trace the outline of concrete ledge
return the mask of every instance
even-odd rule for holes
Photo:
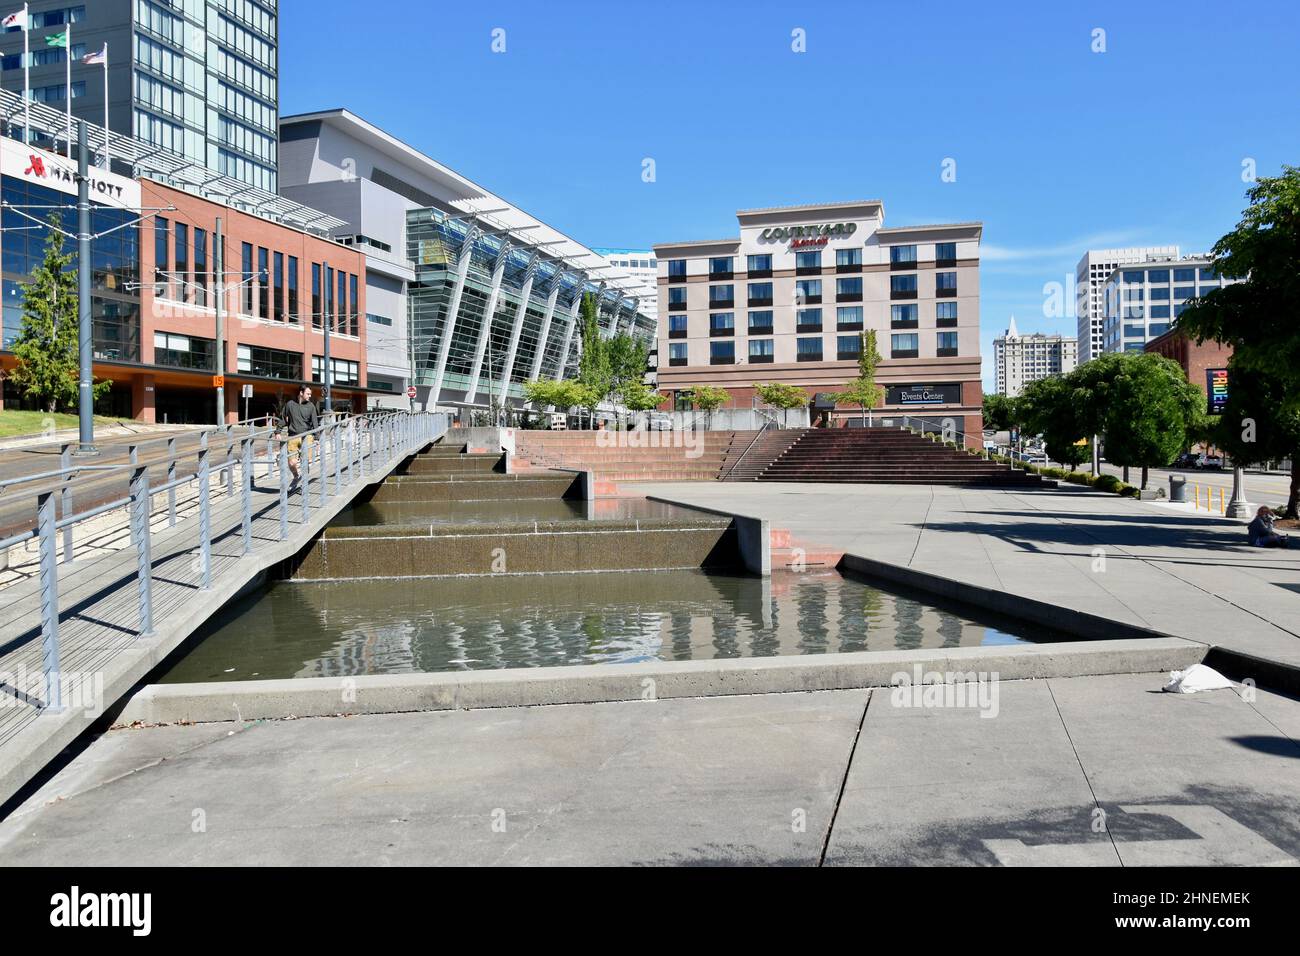
[[[772,564],[771,549],[771,530],[769,521],[760,518],[658,496],[648,495],[647,500],[674,505],[678,507],[731,518],[736,528],[740,554],[746,570],[753,574],[766,577],[771,575]]]
[[[465,672],[160,685],[146,686],[126,703],[115,724],[241,721],[349,714],[372,714],[797,692],[890,686],[895,674],[921,666],[925,671],[997,674],[1002,681],[1134,673],[1166,673],[1201,661],[1205,646],[1175,638],[1136,641],[1074,642],[1049,645],[1017,645],[716,660],[586,665]]]

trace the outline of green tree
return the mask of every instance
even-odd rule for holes
[[[1274,376],[1241,370],[1235,356],[1228,362],[1229,384],[1226,404],[1221,415],[1216,416],[1209,435],[1211,441],[1231,456],[1234,464],[1245,466],[1280,460],[1295,456],[1300,448],[1300,412],[1284,409],[1285,386]],[[1286,505],[1287,514],[1294,514],[1295,502],[1293,497]],[[1295,495],[1294,483],[1290,494]]]
[[[710,413],[730,401],[730,395],[724,388],[715,386],[702,385],[689,388],[686,398],[702,410]]]
[[[22,325],[11,349],[18,361],[10,378],[24,395],[40,404],[46,412],[52,413],[75,407],[78,401],[79,379],[79,312],[77,291],[76,256],[68,247],[67,237],[59,230],[63,223],[56,212],[50,216],[43,261],[33,271],[29,280],[20,286],[23,304]],[[111,381],[103,380],[93,385],[93,397],[97,399],[111,387]]]
[[[598,303],[594,294],[584,292],[581,304],[579,331],[582,351],[580,356],[577,382],[584,386],[583,400],[578,403],[588,409],[593,422],[598,407],[609,395],[613,387],[613,372],[607,341],[601,336],[599,325]]]
[[[857,377],[847,382],[844,388],[837,393],[837,400],[859,406],[862,412],[864,421],[869,420],[869,410],[881,403],[883,396],[883,388],[876,383],[875,378],[879,364],[882,360],[877,348],[877,339],[875,330],[865,330],[860,334],[859,373]]]
[[[1052,459],[1076,468],[1090,457],[1090,446],[1075,444],[1081,440],[1089,439],[1094,432],[1089,429],[1089,417],[1080,406],[1074,385],[1066,377],[1055,376],[1031,382],[1025,387],[1017,404],[1021,425],[1025,431],[1043,436],[1048,456]]]
[[[1237,383],[1246,383],[1251,376],[1265,376],[1277,404],[1256,423],[1268,420],[1275,434],[1286,435],[1289,420],[1300,408],[1300,270],[1296,265],[1300,260],[1300,167],[1284,166],[1282,176],[1258,179],[1247,192],[1249,205],[1235,229],[1218,240],[1212,251],[1215,272],[1225,277],[1244,280],[1213,291],[1192,303],[1178,319],[1174,328],[1198,342],[1209,340],[1232,346]],[[1293,463],[1286,512],[1294,517],[1300,497],[1300,445],[1289,452]],[[1243,431],[1245,422],[1236,422],[1234,427]]]
[[[1153,353],[1138,353],[1127,356],[1109,390],[1105,433],[1107,459],[1126,468],[1141,466],[1141,488],[1147,488],[1149,467],[1165,467],[1187,446],[1189,430],[1194,429],[1203,415],[1204,397],[1198,387],[1188,381],[1180,365],[1172,360]]]
[[[983,427],[988,430],[999,431],[1009,431],[1021,424],[1020,419],[1019,403],[1017,398],[994,393],[984,395],[983,402]]]
[[[651,412],[666,400],[667,396],[658,392],[638,380],[625,383],[619,394],[620,400],[624,407],[631,413],[644,412]]]
[[[755,392],[764,403],[779,409],[786,409],[806,407],[810,400],[809,395],[801,388],[785,383],[754,384]]]

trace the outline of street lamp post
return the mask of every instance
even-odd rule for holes
[[[1232,497],[1226,508],[1226,516],[1234,518],[1245,518],[1250,516],[1251,506],[1246,499],[1244,484],[1244,469],[1234,460]]]

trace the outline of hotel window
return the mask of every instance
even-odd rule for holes
[[[154,282],[158,286],[154,295],[165,298],[169,297],[169,291],[170,282],[168,273],[169,263],[169,219],[160,216],[155,221],[154,233],[155,237],[155,271]]]
[[[335,306],[336,312],[336,328],[339,334],[350,334],[350,322],[348,312],[347,273],[342,270],[337,270],[337,293]]]
[[[288,260],[288,311],[287,318],[290,323],[300,322],[298,297],[299,263],[298,257],[290,256]]]
[[[253,282],[255,278],[253,270],[253,248],[251,244],[246,242],[241,244],[241,288],[242,292],[241,301],[243,314],[251,316],[253,312]]]
[[[917,274],[911,274],[907,275],[894,275],[890,277],[891,291],[891,298],[917,298]]]
[[[313,328],[321,328],[322,307],[321,292],[321,264],[312,262],[311,299],[311,324]]]
[[[958,319],[958,304],[955,302],[936,302],[936,325],[941,328],[948,327],[956,327]]]
[[[863,281],[859,276],[853,278],[840,278],[836,280],[836,289],[837,301],[862,301]]]
[[[937,355],[941,357],[957,356],[958,352],[958,332],[937,332]]]
[[[668,290],[668,301],[670,310],[685,310],[687,306],[687,290],[682,287],[675,287]]]
[[[189,273],[189,234],[188,225],[181,223],[175,223],[175,269],[178,293],[177,298],[181,301],[189,301],[188,286],[190,280]]]
[[[891,358],[913,358],[918,356],[919,348],[919,335],[915,333],[908,334],[892,334],[891,339]]]
[[[211,340],[164,332],[154,332],[154,364],[191,369],[208,370],[215,369],[215,341]]]
[[[331,385],[359,386],[359,363],[355,361],[331,358]],[[312,382],[322,382],[323,356],[319,355],[313,355],[312,364]]]
[[[760,283],[749,283],[747,287],[747,300],[749,305],[771,305],[773,302],[773,284],[770,282],[762,282]]]
[[[957,291],[957,272],[936,272],[936,294],[939,296],[955,296]]]
[[[1167,304],[1163,305],[1152,305],[1149,316],[1153,319],[1168,319],[1170,316],[1170,306]]]
[[[1166,287],[1159,287],[1155,288],[1151,288],[1150,293],[1151,300],[1169,301],[1170,295],[1170,290]]]
[[[863,310],[861,306],[837,307],[837,325],[838,329],[855,330],[861,330],[863,326]]]
[[[1195,296],[1195,286],[1176,286],[1174,290],[1174,295],[1175,299],[1184,300],[1191,298]]]
[[[672,366],[679,366],[686,365],[688,361],[687,350],[688,348],[687,343],[671,343],[669,346],[669,364]]]
[[[1148,334],[1153,338],[1166,334],[1169,330],[1170,326],[1166,321],[1165,323],[1152,323],[1149,327]]]
[[[710,286],[709,291],[709,301],[711,307],[718,306],[729,306],[734,303],[734,285],[724,285]]]
[[[772,270],[772,257],[769,253],[762,255],[751,255],[747,256],[747,272],[751,274],[760,273],[766,273],[770,274]]]
[[[686,259],[674,259],[668,261],[668,275],[670,279],[685,280],[687,274],[686,269]]]
[[[795,286],[795,293],[796,301],[815,304],[821,302],[821,280],[797,280]]]
[[[730,278],[733,272],[733,257],[715,257],[709,259],[709,271],[710,277],[726,278]]]
[[[730,312],[710,313],[710,332],[711,336],[729,336],[734,335],[734,313]]]
[[[1148,270],[1147,275],[1147,282],[1155,284],[1168,284],[1170,274],[1168,269],[1161,270]]]
[[[837,361],[858,360],[861,354],[861,340],[859,336],[853,335],[842,335],[837,337]]]
[[[237,372],[260,377],[296,380],[302,377],[302,357],[300,353],[248,345],[237,345]]]
[[[272,288],[273,292],[272,317],[274,321],[283,322],[285,317],[284,312],[284,253],[276,251],[273,255],[273,283]]]
[[[1141,284],[1144,280],[1144,273],[1141,271],[1126,271],[1122,273],[1124,283],[1132,283]]]
[[[195,227],[194,232],[194,256],[195,304],[206,307],[208,303],[208,294],[210,281],[208,269],[208,239],[206,231]]]
[[[957,254],[955,241],[945,243],[936,243],[935,250],[936,263],[952,264],[956,263]]]
[[[727,340],[729,341],[715,341],[710,343],[710,364],[735,364],[735,341]]]
[[[358,278],[356,274],[349,274],[349,326],[351,335],[359,337],[360,330],[359,323]]]
[[[890,260],[892,268],[915,268],[917,259],[917,247],[913,245],[890,246]]]
[[[822,255],[820,250],[812,251],[796,252],[796,274],[802,274],[816,273],[821,271]]]
[[[748,331],[750,335],[759,334],[771,334],[773,330],[773,311],[762,310],[764,311],[751,311],[748,315]]]
[[[799,309],[796,313],[797,331],[801,332],[818,331],[822,330],[822,310],[818,308],[810,308],[808,309]]]
[[[751,339],[748,344],[749,362],[759,364],[774,362],[774,343],[772,339]]]
[[[862,263],[862,249],[854,246],[853,248],[841,249],[836,250],[836,267],[843,267],[860,266]]]
[[[265,320],[270,318],[270,296],[269,253],[266,248],[258,247],[258,270],[257,279],[259,291],[259,317]]]
[[[686,337],[688,325],[688,319],[686,315],[682,314],[669,315],[669,331],[670,337]]]
[[[918,313],[918,306],[914,303],[904,305],[891,305],[891,328],[898,329],[904,329],[917,328],[919,324]]]
[[[1185,268],[1173,270],[1173,282],[1190,282],[1194,280],[1195,276],[1195,269]]]
[[[814,338],[797,338],[797,361],[803,362],[808,361],[822,361],[822,340],[819,336]]]

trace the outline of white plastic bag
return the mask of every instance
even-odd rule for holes
[[[1217,671],[1202,664],[1197,663],[1184,671],[1171,672],[1169,681],[1163,688],[1164,692],[1186,694],[1218,689],[1231,689],[1232,683]]]

